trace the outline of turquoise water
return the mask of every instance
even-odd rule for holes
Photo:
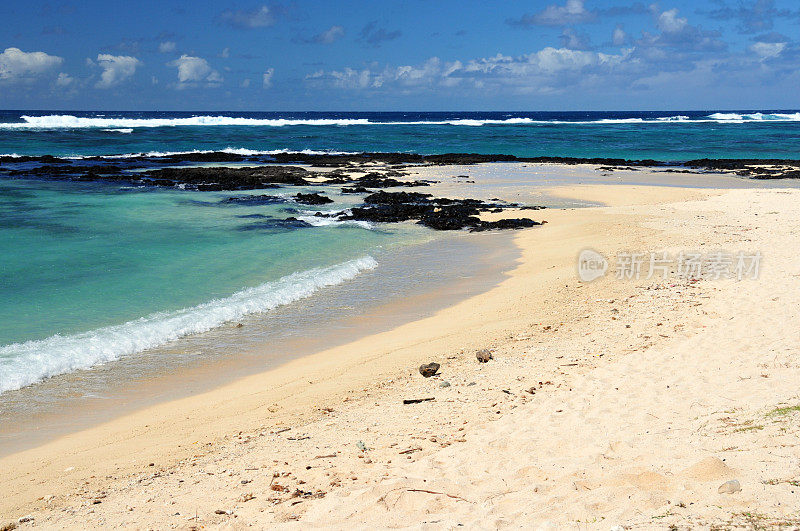
[[[251,313],[269,310],[345,280],[375,266],[369,252],[384,246],[419,238],[422,232],[415,227],[379,230],[374,227],[342,224],[296,229],[273,226],[276,220],[308,213],[309,207],[290,202],[267,205],[224,204],[223,199],[248,193],[209,193],[154,189],[133,189],[116,185],[14,180],[0,180],[0,268],[3,272],[0,301],[0,391],[21,387],[45,377],[131,354],[190,333],[201,332]]]

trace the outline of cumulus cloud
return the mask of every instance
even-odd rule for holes
[[[62,64],[63,60],[61,57],[50,55],[44,52],[24,52],[17,48],[11,47],[4,50],[0,55],[0,81],[12,82],[17,81],[31,80],[49,71]]]
[[[375,92],[393,90],[409,93],[435,89],[459,87],[466,89],[503,89],[518,93],[549,93],[567,88],[570,83],[580,83],[582,78],[589,79],[597,72],[611,72],[625,62],[627,53],[614,55],[564,48],[547,47],[534,53],[513,57],[500,54],[491,57],[460,61],[446,62],[434,57],[419,65],[387,66],[381,69],[367,68],[360,69],[346,68],[339,70],[314,72],[306,77],[307,83],[329,85],[337,88]]]
[[[657,19],[657,25],[660,30],[666,33],[678,33],[688,26],[688,19],[679,17],[677,9],[671,9],[661,13]]]
[[[777,57],[786,49],[787,43],[785,42],[757,42],[750,46],[750,50],[760,57],[762,59],[768,59]]]
[[[268,68],[264,73],[262,78],[263,80],[263,87],[266,88],[270,88],[272,85],[272,80],[274,73],[274,68]]]
[[[227,10],[222,12],[219,16],[219,20],[223,23],[233,28],[240,29],[251,29],[267,27],[274,25],[276,20],[275,10],[265,5],[249,10]]]
[[[178,88],[184,88],[196,85],[205,84],[209,86],[213,86],[222,82],[222,76],[215,70],[210,65],[206,59],[199,57],[191,56],[184,54],[177,59],[168,63],[167,66],[172,66],[177,68],[178,83]]]
[[[177,47],[175,42],[171,41],[167,41],[159,43],[159,53],[174,53]]]
[[[586,10],[584,4],[584,0],[566,0],[565,5],[550,5],[541,11],[530,15],[524,15],[519,19],[507,21],[513,25],[529,25],[560,26],[587,22],[592,20],[596,17],[596,13]]]
[[[388,31],[384,28],[378,27],[376,21],[372,21],[364,26],[359,34],[359,40],[366,45],[373,47],[379,47],[384,42],[390,41],[399,38],[403,33],[399,30]]]
[[[321,44],[331,44],[345,35],[345,31],[343,27],[338,25],[332,25],[329,29],[307,39],[299,39],[303,42]]]
[[[55,82],[56,86],[61,87],[68,87],[74,84],[75,80],[71,76],[66,73],[58,73],[58,76]]]
[[[102,89],[110,88],[118,85],[134,75],[136,69],[141,63],[137,58],[130,56],[115,56],[108,54],[98,54],[96,59],[97,63],[103,70],[101,74],[101,78],[94,86]]]
[[[617,25],[614,30],[612,36],[612,43],[616,46],[620,46],[624,45],[627,39],[627,36],[622,26],[621,25]]]
[[[641,54],[653,57],[668,55],[667,49],[671,51],[671,58],[674,63],[687,60],[682,54],[708,52],[718,52],[726,49],[727,45],[720,39],[721,35],[718,31],[708,31],[689,23],[688,19],[679,15],[677,8],[659,12],[657,6],[653,6],[653,12],[660,34],[652,34],[648,32],[643,32],[641,38],[636,41],[636,46]]]

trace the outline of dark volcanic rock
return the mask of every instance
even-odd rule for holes
[[[421,365],[419,368],[419,372],[423,377],[428,378],[434,376],[438,371],[440,367],[440,364],[433,362]]]
[[[293,217],[282,219],[272,219],[256,222],[239,227],[239,230],[244,231],[253,231],[280,232],[304,228],[312,227],[313,225]]]
[[[354,187],[344,187],[340,190],[342,194],[349,194],[372,193],[372,191],[362,186],[358,186]]]
[[[230,197],[220,201],[220,203],[227,204],[233,204],[246,206],[259,205],[264,205],[285,203],[286,199],[278,196],[264,195],[253,195],[251,196]]]
[[[325,196],[321,195],[317,193],[299,193],[294,196],[295,201],[299,203],[310,205],[318,205],[329,204],[334,202],[333,200]]]
[[[416,180],[417,181],[400,181],[391,177],[387,177],[376,172],[371,172],[355,180],[358,185],[364,187],[378,188],[401,187],[408,187],[429,186],[428,182]]]
[[[297,167],[275,166],[261,166],[239,168],[217,167],[164,168],[145,172],[142,180],[146,185],[161,180],[166,180],[185,185],[185,187],[200,190],[239,190],[271,188],[278,184],[291,185],[305,185],[310,184],[303,178],[309,174],[305,169]]]
[[[12,176],[26,175],[33,176],[60,176],[78,174],[109,175],[115,175],[120,173],[122,169],[116,166],[106,165],[70,165],[59,166],[46,165],[25,169],[11,169],[8,173]],[[63,164],[68,164],[68,162],[63,162]]]
[[[515,205],[503,205],[495,203],[487,203],[473,199],[458,200],[443,198],[435,198],[429,194],[414,192],[392,192],[380,191],[364,197],[364,206],[350,208],[350,214],[340,215],[339,220],[360,220],[374,222],[398,222],[415,220],[419,223],[435,230],[454,230],[469,229],[475,231],[529,227],[542,224],[527,218],[502,220],[493,222],[483,221],[478,217],[480,213],[502,208],[513,208]]]
[[[497,230],[514,229],[527,228],[540,225],[546,222],[537,222],[528,218],[510,218],[490,222],[482,221],[477,226],[469,228],[471,232],[474,232],[490,230]]]

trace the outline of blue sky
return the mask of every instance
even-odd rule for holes
[[[800,107],[800,2],[793,0],[665,0],[655,3],[620,0],[490,1],[453,0],[373,1],[286,1],[281,3],[204,1],[112,1],[48,2],[7,0],[0,7],[0,109],[209,110],[466,110],[785,109]]]

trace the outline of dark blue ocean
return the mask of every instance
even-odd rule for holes
[[[675,161],[703,158],[800,158],[800,113],[796,110],[744,110],[736,111],[584,112],[463,112],[313,113],[263,112],[255,113],[0,111],[0,154],[81,156],[219,150],[267,152],[275,151],[412,152],[426,154],[461,152],[529,156],[605,157]]]

